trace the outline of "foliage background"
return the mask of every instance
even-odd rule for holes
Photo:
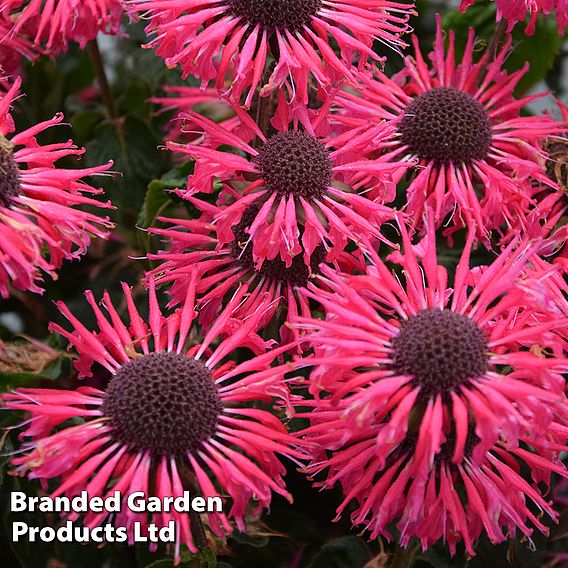
[[[176,162],[162,146],[172,113],[161,113],[149,98],[163,95],[163,85],[184,85],[177,70],[168,70],[152,50],[139,48],[145,39],[142,25],[125,22],[125,37],[99,37],[99,43],[114,99],[114,111],[93,88],[96,84],[96,68],[88,52],[74,47],[55,60],[44,59],[25,66],[23,92],[27,95],[18,101],[15,117],[19,130],[46,119],[62,109],[71,127],[51,128],[40,141],[46,143],[71,137],[86,148],[85,162],[90,166],[114,160],[115,178],[97,179],[116,208],[111,214],[118,227],[108,242],[95,241],[83,261],[64,265],[57,281],[47,283],[45,295],[18,293],[0,304],[0,340],[5,344],[0,356],[0,389],[5,390],[18,386],[52,386],[73,387],[76,383],[68,356],[59,340],[47,333],[48,322],[62,320],[52,301],[62,299],[87,326],[94,322],[82,295],[90,287],[98,298],[106,288],[119,299],[121,280],[136,286],[143,297],[140,279],[149,266],[143,256],[160,245],[146,234],[143,229],[156,224],[157,214],[192,215],[196,212],[172,196],[169,190],[183,184],[192,164]],[[409,566],[443,568],[532,567],[554,566],[554,552],[568,549],[568,512],[564,511],[559,525],[551,527],[551,537],[535,536],[534,547],[517,539],[497,547],[481,540],[476,558],[468,559],[462,550],[452,559],[442,545],[421,554],[417,544],[404,552],[383,540],[370,543],[351,529],[346,519],[332,523],[340,496],[333,492],[317,493],[291,463],[286,481],[295,499],[293,506],[276,496],[271,513],[245,535],[232,536],[225,551],[205,551],[198,557],[184,557],[182,565],[212,568],[371,568]],[[173,566],[165,550],[150,554],[143,545],[134,549],[121,545],[107,545],[103,548],[76,544],[11,543],[9,537],[13,520],[22,520],[36,526],[55,525],[58,519],[48,516],[13,514],[8,511],[8,492],[21,489],[31,495],[38,494],[38,485],[6,474],[7,456],[0,458],[2,565],[29,568],[124,568],[128,567],[165,568]],[[559,38],[554,21],[540,19],[534,37],[525,36],[521,25],[516,26],[512,53],[507,60],[508,70],[516,70],[528,61],[531,68],[519,85],[519,93],[550,89],[552,94],[568,102],[568,43]],[[469,25],[487,46],[496,28],[494,3],[479,1],[465,14],[460,14],[452,2],[418,0],[414,27],[424,49],[429,50],[434,34],[434,14],[441,11],[445,28],[456,30],[458,48],[464,46]],[[26,341],[26,336],[41,339],[54,350],[45,354]],[[390,53],[386,71],[395,72],[403,63],[397,56]],[[450,265],[454,263],[460,251],[447,249],[440,256]],[[533,112],[553,107],[551,96],[534,107]],[[15,446],[11,433],[6,438],[5,453]],[[101,370],[93,380],[101,385],[108,379]],[[3,424],[13,423],[15,417],[0,415]]]

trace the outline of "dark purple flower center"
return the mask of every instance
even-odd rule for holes
[[[19,170],[13,158],[10,143],[2,137],[0,140],[0,206],[9,207],[13,198],[21,194],[21,180]]]
[[[222,409],[222,405],[218,390],[209,371],[201,362],[182,354],[160,352],[133,359],[121,367],[109,383],[102,409],[103,414],[111,419],[114,437],[133,451],[149,450],[154,456],[182,456],[197,450],[202,443],[214,435]]]
[[[324,194],[332,181],[332,164],[328,151],[322,143],[314,137],[304,132],[282,132],[271,136],[260,149],[257,161],[261,176],[265,181],[266,186],[270,191],[282,194],[290,194],[307,199],[317,199]]]
[[[286,263],[278,257],[272,260],[265,260],[260,270],[256,270],[252,252],[253,246],[252,242],[248,242],[250,236],[245,231],[253,222],[259,210],[258,206],[251,206],[244,213],[239,224],[232,228],[235,239],[231,244],[231,253],[234,259],[244,268],[255,272],[260,276],[281,284],[289,284],[293,286],[306,286],[310,275],[319,273],[319,265],[325,261],[326,254],[323,246],[318,246],[311,255],[309,268],[305,263],[302,254],[293,257],[291,267],[286,267]]]
[[[258,24],[264,29],[271,31],[279,30],[284,31],[296,32],[301,30],[310,23],[312,17],[317,14],[322,6],[322,0],[226,0],[236,16],[242,17],[245,21],[254,26]]]
[[[457,440],[455,426],[452,422],[449,431],[445,432],[446,440],[441,446],[439,451],[434,457],[435,464],[438,466],[443,465],[453,465],[453,457],[455,452]],[[415,453],[417,445],[418,433],[411,433],[401,443],[399,448],[392,455],[388,461],[391,465],[404,455],[410,456]],[[469,424],[466,438],[463,450],[463,459],[469,459],[481,439],[475,433],[475,424]]]
[[[482,160],[486,157],[492,143],[492,127],[489,117],[481,104],[466,93],[456,88],[441,87],[430,90],[415,98],[404,111],[404,115],[399,124],[399,130],[404,144],[408,145],[411,151],[420,158],[446,164],[450,162],[459,163],[468,163],[474,160]]]
[[[397,374],[411,376],[421,388],[421,392],[426,396],[450,392],[458,386],[483,375],[488,369],[488,344],[477,324],[470,318],[451,311],[433,308],[424,310],[404,321],[398,334],[393,341],[393,369]]]

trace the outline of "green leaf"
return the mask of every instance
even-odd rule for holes
[[[512,35],[512,47],[509,54],[504,63],[504,68],[510,73],[521,70],[527,61],[530,67],[517,86],[516,95],[523,93],[544,79],[553,66],[563,44],[563,38],[559,35],[557,26],[553,18],[538,17],[535,32],[531,37],[525,34],[525,26],[522,22],[514,28]],[[487,0],[478,1],[463,14],[458,9],[450,10],[443,16],[442,24],[445,31],[453,30],[456,36],[456,60],[461,59],[466,44],[469,28],[474,27],[478,42],[486,47],[490,44],[496,29],[496,9],[494,3]]]
[[[172,192],[175,189],[186,185],[187,177],[193,170],[193,162],[187,162],[169,171],[162,178],[153,180],[148,186],[143,205],[139,215],[137,224],[139,228],[144,229],[157,226],[158,222],[156,220],[174,201],[175,197]],[[143,250],[147,252],[151,250],[151,238],[147,232],[141,231],[139,234],[139,243]]]
[[[104,119],[104,113],[100,110],[96,109],[92,109],[75,113],[71,119],[71,123],[73,130],[73,134],[76,140],[80,140],[85,141],[91,139],[95,134],[95,129]]]
[[[90,166],[100,164],[112,159],[114,163],[113,170],[122,174],[112,179],[107,178],[100,183],[105,187],[107,196],[117,208],[125,227],[133,225],[143,205],[147,187],[150,181],[160,176],[165,160],[164,152],[157,148],[162,142],[149,123],[130,116],[113,122],[108,121],[96,128],[94,138],[86,143],[87,151],[86,158]]]
[[[363,568],[368,561],[371,560],[371,554],[364,540],[359,537],[349,536],[336,539],[329,542],[324,545],[319,553],[313,560],[308,568]]]
[[[513,49],[506,62],[505,66],[510,72],[522,68],[526,61],[531,66],[517,86],[516,93],[523,93],[544,79],[553,66],[563,44],[563,38],[558,34],[558,30],[553,18],[545,19],[541,17],[537,20],[536,30],[533,36],[526,36],[521,26],[516,27],[513,34]]]
[[[218,568],[217,558],[214,552],[210,549],[206,549],[202,550],[196,554],[190,553],[187,549],[183,549],[180,554],[180,561],[182,566],[187,564],[193,566],[197,560],[201,568]]]

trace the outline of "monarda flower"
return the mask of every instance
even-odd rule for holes
[[[568,27],[568,0],[495,0],[497,11],[497,21],[505,20],[507,24],[507,30],[511,32],[517,22],[523,22],[530,15],[530,19],[524,33],[528,35],[534,34],[537,20],[540,15],[547,17],[554,14],[559,28],[559,33],[563,34],[565,28]],[[460,9],[464,13],[476,0],[461,0]]]
[[[92,236],[106,237],[113,225],[107,217],[101,217],[94,213],[81,210],[77,206],[111,207],[110,203],[103,203],[89,196],[103,192],[82,181],[85,176],[102,174],[110,168],[112,163],[84,169],[60,169],[54,164],[63,157],[83,155],[84,149],[77,148],[71,141],[41,146],[35,137],[44,130],[62,122],[64,115],[58,114],[52,119],[38,124],[26,130],[7,137],[15,129],[9,111],[22,80],[17,79],[8,91],[0,95],[0,295],[8,297],[10,285],[19,290],[41,293],[42,272],[55,279],[55,270],[60,267],[64,259],[75,259],[86,252]],[[46,250],[50,256],[44,257]]]
[[[32,60],[39,56],[39,53],[34,49],[30,40],[20,34],[16,34],[12,33],[13,23],[8,14],[4,10],[0,14],[0,76],[13,76],[18,71],[22,57]]]
[[[546,237],[546,245],[540,253],[547,256],[557,255],[556,262],[563,265],[568,274],[568,248],[566,244],[568,237],[568,131],[561,136],[553,136],[545,141],[544,146],[547,155],[546,168],[547,174],[554,183],[554,187],[546,186],[537,188],[535,199],[535,205],[527,215],[528,223],[524,223],[523,229],[527,227],[526,232],[532,237]],[[568,123],[568,106],[558,101],[559,110],[563,121]]]
[[[126,4],[133,11],[142,12],[150,21],[146,31],[156,36],[150,43],[170,66],[181,65],[184,77],[192,74],[202,79],[203,86],[214,80],[219,91],[225,91],[226,80],[231,80],[232,98],[237,101],[245,94],[244,105],[249,107],[258,86],[263,96],[284,87],[290,98],[307,105],[310,76],[319,85],[327,87],[341,79],[353,79],[351,64],[357,59],[360,68],[364,68],[369,60],[381,60],[371,47],[376,40],[398,51],[404,46],[401,36],[409,30],[408,19],[413,12],[411,4],[389,0],[244,0],[127,0]],[[269,62],[273,62],[268,77],[264,73]]]
[[[129,288],[123,285],[130,323],[128,327],[105,292],[102,303],[104,313],[91,292],[85,292],[100,330],[92,333],[61,303],[56,304],[73,328],[68,330],[54,324],[50,327],[67,338],[80,355],[75,364],[81,376],[88,376],[96,363],[112,374],[106,390],[81,385],[76,391],[45,389],[19,389],[3,396],[5,408],[27,412],[21,436],[26,440],[12,463],[16,474],[43,482],[59,479],[51,495],[73,497],[85,489],[90,497],[106,497],[119,490],[125,502],[133,492],[142,491],[146,496],[179,497],[187,490],[194,496],[223,498],[224,511],[205,514],[202,523],[221,539],[235,525],[243,532],[246,516],[254,516],[270,505],[272,491],[290,499],[282,479],[285,469],[276,454],[296,459],[302,455],[290,445],[297,445],[278,418],[265,408],[278,400],[287,405],[288,392],[283,376],[291,369],[286,365],[271,367],[271,362],[286,350],[285,346],[236,364],[236,350],[247,343],[254,321],[247,322],[221,341],[219,331],[243,297],[240,292],[201,344],[194,340],[198,330],[193,326],[195,279],[190,277],[191,283],[183,306],[167,316],[162,315],[152,283],[149,292],[149,315],[146,323],[139,313]],[[134,521],[166,527],[171,519],[177,523],[174,556],[178,559],[183,543],[193,552],[197,551],[193,535],[200,525],[196,518],[175,511],[148,514],[131,512],[124,503],[119,514],[86,512],[81,521],[89,529],[107,523],[131,528]]]
[[[70,41],[77,42],[82,49],[89,41],[94,40],[99,32],[116,35],[120,30],[120,24],[124,12],[120,0],[90,0],[85,2],[74,0],[5,0],[2,8],[14,23],[10,36],[15,37],[22,35],[31,38],[36,46],[41,46],[51,53],[56,54],[66,50]]]
[[[168,143],[170,149],[190,156],[196,160],[194,173],[189,177],[187,189],[178,191],[180,196],[191,201],[197,192],[211,193],[221,184],[225,191],[221,197],[223,206],[215,211],[213,221],[217,226],[217,238],[222,245],[235,241],[233,229],[240,223],[246,212],[249,223],[239,229],[246,238],[242,248],[251,247],[254,266],[260,270],[264,261],[280,257],[289,268],[295,256],[303,254],[305,266],[311,266],[311,257],[318,246],[323,246],[330,262],[343,251],[349,242],[357,242],[360,234],[389,242],[381,231],[382,225],[393,217],[393,210],[379,202],[375,197],[395,185],[401,175],[398,164],[385,159],[358,161],[350,153],[349,145],[334,148],[335,139],[318,134],[330,117],[327,108],[323,106],[316,115],[306,113],[304,125],[293,128],[280,114],[271,121],[273,133],[265,137],[254,120],[241,109],[235,106],[241,125],[240,130],[231,132],[206,118],[194,113],[187,114],[204,134],[206,143],[200,145]],[[249,144],[249,137],[241,134],[246,131],[257,137],[258,145]],[[392,128],[386,126],[382,136],[392,136]],[[344,183],[348,173],[351,185]]]
[[[168,249],[147,256],[150,260],[160,262],[159,266],[151,272],[159,284],[170,284],[171,305],[176,305],[183,301],[190,283],[189,274],[197,272],[196,297],[199,310],[199,319],[205,330],[209,329],[238,289],[243,286],[247,292],[234,314],[234,320],[237,325],[259,312],[265,314],[258,321],[259,330],[273,323],[273,329],[279,329],[282,342],[298,341],[300,335],[286,323],[300,315],[306,317],[310,315],[310,303],[302,290],[319,271],[320,264],[325,261],[326,251],[320,244],[310,256],[310,265],[306,265],[302,255],[295,256],[288,267],[280,258],[264,261],[258,270],[255,265],[245,228],[249,226],[257,213],[257,208],[248,208],[240,222],[233,228],[234,240],[229,243],[220,243],[217,233],[217,225],[211,222],[217,215],[208,211],[199,219],[186,220],[159,218],[160,222],[168,224],[165,228],[150,228],[149,233],[163,237],[169,245]],[[336,269],[353,270],[359,263],[353,255],[343,253],[338,261],[333,263]],[[194,199],[198,207],[205,204]]]
[[[382,417],[388,410],[379,412],[377,418],[355,433],[346,423],[345,414],[353,410],[347,397],[334,406],[322,400],[309,412],[297,415],[310,419],[312,425],[303,432],[306,442],[321,449],[307,469],[311,477],[327,470],[326,480],[316,482],[317,487],[330,488],[339,483],[345,497],[337,509],[338,519],[348,508],[352,524],[365,526],[372,541],[381,535],[391,541],[393,526],[398,531],[400,544],[406,548],[413,539],[418,539],[424,551],[439,541],[445,542],[453,556],[462,541],[469,556],[475,556],[475,540],[484,535],[494,544],[513,538],[517,531],[530,540],[535,528],[548,536],[550,521],[557,522],[559,516],[546,495],[552,473],[568,476],[566,469],[558,457],[558,452],[567,450],[563,442],[554,442],[555,451],[548,450],[550,457],[543,453],[529,433],[521,439],[526,446],[511,446],[502,441],[496,442],[479,461],[473,457],[477,437],[470,428],[463,441],[458,442],[454,431],[442,440],[433,440],[440,447],[428,468],[421,468],[416,464],[421,445],[428,436],[426,425],[419,436],[409,436],[389,449],[388,455],[382,453],[381,447],[393,433]],[[551,436],[567,438],[566,427],[551,422]],[[456,460],[456,447],[460,443],[460,457]],[[525,477],[521,471],[530,473],[530,482]]]
[[[310,332],[304,340],[314,348],[314,356],[297,360],[298,366],[313,367],[309,386],[316,399],[305,403],[312,410],[298,415],[312,421],[304,435],[309,446],[317,448],[309,471],[313,474],[328,469],[326,488],[340,481],[346,496],[337,513],[341,514],[354,499],[353,523],[366,525],[374,539],[380,534],[389,536],[389,525],[397,519],[403,545],[416,536],[425,548],[443,538],[454,551],[456,542],[463,540],[469,553],[474,554],[472,543],[483,531],[496,543],[513,534],[516,527],[527,536],[531,534],[528,522],[545,532],[545,526],[531,510],[529,501],[555,519],[555,513],[535,486],[523,480],[519,472],[522,463],[531,470],[534,482],[548,482],[551,472],[566,473],[558,458],[568,436],[568,410],[564,388],[568,360],[540,349],[554,340],[554,333],[568,325],[567,315],[548,310],[535,319],[526,305],[530,299],[516,282],[529,271],[536,244],[511,243],[490,266],[469,268],[473,237],[472,233],[453,276],[437,261],[434,227],[430,222],[426,239],[413,247],[404,226],[400,224],[404,249],[385,262],[368,246],[368,266],[366,275],[338,274],[323,267],[319,286],[312,285],[309,295],[324,307],[326,319],[299,318],[298,326]],[[391,271],[386,263],[391,261],[402,269]]]
[[[229,131],[233,131],[239,128],[241,124],[232,107],[225,99],[219,98],[217,89],[211,88],[202,89],[198,87],[186,86],[164,86],[164,96],[153,97],[149,100],[160,107],[159,113],[174,112],[173,118],[168,125],[168,130],[165,138],[170,141],[182,142],[195,144],[203,142],[203,134],[198,125],[194,124],[189,113],[193,112],[205,115],[215,122],[220,124]]]
[[[555,186],[546,173],[542,142],[546,138],[567,130],[566,122],[558,122],[547,116],[521,116],[521,110],[541,94],[516,99],[513,95],[514,89],[526,71],[527,67],[508,75],[502,68],[510,47],[511,38],[495,57],[488,50],[474,63],[475,36],[471,29],[461,62],[456,64],[453,32],[449,31],[449,45],[446,53],[439,16],[434,51],[430,54],[431,68],[427,64],[414,37],[415,57],[406,57],[405,69],[391,79],[377,70],[373,77],[361,76],[362,86],[360,95],[344,92],[337,99],[342,110],[344,125],[367,146],[363,149],[368,158],[387,153],[393,161],[413,156],[419,160],[419,168],[408,185],[406,210],[413,221],[422,229],[425,209],[432,208],[436,226],[450,224],[447,235],[464,226],[476,227],[478,237],[488,244],[489,234],[493,229],[505,233],[526,215],[536,191],[535,185]],[[373,128],[384,129],[383,120],[394,120],[398,135],[393,141],[373,140]]]

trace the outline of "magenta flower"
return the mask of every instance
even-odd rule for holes
[[[272,491],[290,499],[281,476],[286,472],[276,454],[296,459],[303,455],[290,445],[298,445],[274,414],[257,406],[276,402],[287,404],[288,390],[283,378],[290,369],[287,365],[271,367],[271,362],[288,348],[282,347],[249,359],[240,364],[234,363],[235,350],[245,344],[255,321],[246,322],[230,336],[218,341],[219,333],[232,310],[243,299],[240,291],[201,344],[193,339],[197,330],[191,325],[196,314],[194,305],[195,277],[189,276],[191,282],[184,304],[167,317],[161,313],[152,282],[149,294],[149,314],[147,322],[140,316],[129,288],[123,285],[130,323],[127,328],[106,292],[101,303],[108,313],[104,314],[90,291],[85,293],[100,328],[97,332],[90,331],[60,302],[56,305],[73,326],[70,331],[54,323],[51,328],[65,336],[80,355],[75,364],[81,376],[89,376],[94,362],[110,372],[111,378],[105,391],[83,385],[75,391],[43,389],[19,389],[3,396],[5,408],[28,412],[28,417],[22,424],[25,441],[19,456],[12,459],[16,474],[46,482],[55,478],[61,479],[51,496],[64,495],[71,497],[86,489],[90,497],[111,495],[118,489],[125,500],[136,490],[161,498],[182,496],[184,490],[205,497],[220,497],[231,506],[224,511],[208,513],[206,524],[218,538],[230,532],[234,524],[243,532],[246,516],[258,513],[269,506]],[[84,515],[83,524],[91,528],[110,522],[117,526],[131,527],[134,521],[166,526],[171,519],[177,522],[175,557],[179,558],[181,544],[185,544],[193,552],[197,551],[192,534],[196,520],[179,512],[146,514],[134,513],[124,506],[119,514],[89,512]]]
[[[194,112],[205,115],[215,122],[220,124],[229,131],[237,130],[242,125],[232,107],[225,99],[219,98],[217,90],[213,88],[202,89],[198,87],[184,86],[164,86],[165,96],[150,98],[151,102],[160,106],[160,113],[175,111],[175,115],[168,125],[168,130],[166,134],[166,140],[195,144],[203,143],[203,133],[198,126],[192,121],[189,113]]]
[[[84,150],[76,147],[71,141],[42,146],[37,141],[35,137],[44,130],[62,122],[64,115],[58,114],[53,118],[7,138],[8,134],[14,131],[13,119],[8,112],[22,80],[17,79],[9,90],[0,96],[0,157],[3,172],[0,181],[0,295],[8,297],[10,285],[18,289],[41,293],[42,272],[54,278],[64,259],[75,259],[85,253],[92,236],[106,237],[113,225],[108,218],[76,208],[86,205],[102,208],[110,208],[112,204],[101,202],[89,196],[103,192],[82,181],[85,176],[103,174],[111,167],[112,163],[84,169],[60,169],[54,164],[63,157],[83,155]],[[49,258],[44,258],[44,249],[49,252]]]
[[[472,542],[484,531],[493,542],[500,542],[517,527],[528,536],[528,522],[545,531],[543,523],[530,511],[528,500],[555,519],[556,515],[536,488],[519,477],[517,459],[532,470],[533,480],[548,482],[551,472],[566,473],[557,454],[565,448],[568,419],[563,373],[568,369],[568,359],[546,351],[544,347],[560,341],[556,333],[568,325],[568,313],[541,310],[539,319],[534,317],[533,300],[518,283],[529,271],[537,244],[511,243],[490,266],[472,268],[468,265],[473,241],[472,232],[455,272],[451,275],[437,260],[434,227],[431,221],[425,239],[413,247],[403,223],[399,224],[405,251],[393,253],[389,260],[400,266],[392,270],[369,246],[367,274],[351,276],[323,268],[320,287],[312,286],[308,295],[324,306],[326,319],[299,318],[297,326],[312,333],[304,339],[314,347],[314,357],[296,360],[298,366],[313,367],[309,388],[315,396],[311,411],[299,416],[311,418],[311,426],[305,431],[306,441],[316,449],[310,470],[313,474],[328,469],[326,488],[340,482],[346,495],[338,514],[354,499],[356,506],[351,521],[367,526],[373,539],[380,534],[389,537],[389,524],[396,519],[404,546],[414,537],[421,539],[424,548],[443,538],[454,551],[456,542],[463,540],[469,553],[474,554]]]
[[[357,59],[360,68],[364,68],[369,60],[380,60],[371,47],[375,39],[397,51],[404,46],[401,36],[409,30],[408,19],[413,13],[411,4],[389,0],[290,0],[276,3],[272,0],[126,0],[126,5],[133,11],[142,12],[150,21],[147,31],[155,36],[150,43],[170,66],[181,65],[184,78],[191,74],[201,78],[204,88],[213,79],[219,91],[225,91],[228,80],[233,99],[237,101],[245,94],[244,104],[248,109],[258,86],[263,97],[280,88],[287,89],[289,99],[308,105],[308,85],[312,80],[325,88],[341,79],[353,80],[351,64]],[[266,64],[274,60],[269,77],[264,76]],[[339,54],[332,48],[335,43],[339,48]]]
[[[280,338],[283,343],[300,340],[296,329],[286,323],[300,315],[308,318],[311,314],[309,301],[302,289],[319,271],[319,265],[325,261],[325,249],[321,246],[317,247],[310,257],[310,265],[306,265],[301,255],[295,256],[288,268],[280,258],[263,262],[260,269],[256,269],[252,256],[252,245],[247,245],[248,237],[244,231],[258,211],[254,208],[247,209],[240,222],[233,229],[234,241],[224,244],[219,241],[216,224],[211,222],[223,208],[212,206],[193,199],[194,204],[207,210],[199,220],[186,220],[159,218],[159,221],[170,224],[165,228],[150,228],[150,233],[164,237],[170,246],[168,250],[148,255],[148,259],[162,263],[152,273],[158,283],[171,283],[172,305],[178,305],[185,298],[190,282],[189,275],[196,271],[197,279],[195,287],[200,323],[208,330],[240,287],[244,287],[246,294],[234,313],[234,324],[239,326],[259,312],[264,314],[258,321],[258,330],[271,324],[280,329]],[[359,264],[354,256],[344,253],[333,263],[336,269],[353,270]]]
[[[13,27],[13,23],[6,11],[0,12],[0,77],[13,76],[18,71],[22,57],[32,60],[39,56],[39,53],[34,49],[30,40],[20,34],[16,34],[12,33]]]
[[[517,226],[519,217],[524,218],[538,189],[534,185],[557,187],[546,174],[545,153],[542,147],[545,138],[566,131],[567,122],[557,122],[547,116],[521,116],[522,109],[543,94],[516,99],[513,95],[515,87],[526,71],[526,67],[508,76],[502,68],[510,47],[510,38],[494,59],[488,50],[474,63],[475,36],[471,29],[461,62],[456,62],[454,48],[454,33],[449,31],[449,46],[446,54],[439,15],[434,51],[430,55],[431,65],[430,69],[419,50],[417,39],[413,38],[416,55],[407,57],[405,69],[391,79],[377,70],[372,78],[361,74],[362,87],[360,95],[344,92],[338,98],[343,114],[344,126],[364,143],[362,149],[369,158],[387,153],[392,161],[414,157],[418,159],[420,168],[411,180],[407,192],[406,210],[415,224],[423,228],[424,211],[432,208],[436,227],[448,224],[447,235],[464,226],[477,228],[477,237],[487,243],[492,229],[506,233],[513,226]],[[394,121],[399,135],[393,140],[374,139],[374,129],[384,130],[383,120]]]
[[[530,15],[530,19],[525,31],[528,36],[534,34],[537,19],[540,15],[549,16],[554,14],[559,28],[559,33],[563,34],[565,28],[568,27],[568,0],[495,0],[497,8],[497,21],[504,19],[507,23],[507,29],[510,33],[517,22],[522,22]],[[461,0],[460,9],[463,13],[472,5],[474,4],[475,0]]]
[[[338,138],[320,135],[330,117],[326,106],[316,114],[305,113],[303,127],[292,128],[279,112],[272,121],[273,134],[265,136],[254,121],[241,109],[234,106],[241,124],[239,129],[231,131],[195,113],[187,114],[204,134],[205,143],[183,145],[170,142],[167,148],[190,156],[196,160],[194,174],[189,177],[187,190],[177,190],[180,196],[189,200],[198,192],[213,193],[216,182],[221,182],[226,192],[220,197],[223,207],[213,211],[218,240],[223,245],[235,241],[233,229],[240,224],[246,212],[247,224],[238,228],[246,238],[242,248],[252,246],[252,261],[259,271],[263,262],[281,258],[289,268],[297,255],[303,254],[305,266],[311,266],[311,257],[318,246],[323,246],[331,262],[343,251],[350,240],[355,242],[363,235],[389,242],[381,232],[382,225],[393,217],[392,209],[377,202],[377,196],[395,186],[401,175],[400,163],[390,163],[388,159],[358,161],[351,155],[349,144],[340,144],[335,148]],[[386,126],[381,136],[392,137],[392,128]],[[256,135],[259,143],[256,147],[248,142]],[[345,183],[348,176],[351,186]]]
[[[35,45],[43,47],[51,53],[59,53],[66,50],[69,42],[74,41],[84,48],[88,41],[95,39],[98,33],[117,34],[120,29],[120,23],[124,12],[120,0],[92,0],[81,2],[74,0],[4,0],[3,9],[15,23],[11,32],[12,37],[22,36],[30,38]]]
[[[366,422],[368,408],[374,409],[368,417],[392,405],[393,436],[384,442],[387,446],[405,436],[406,428],[394,429],[394,422],[403,424],[414,403],[426,406],[429,440],[419,453],[426,463],[436,452],[436,440],[443,439],[446,420],[453,420],[458,434],[457,457],[461,456],[468,424],[474,425],[479,441],[475,455],[480,456],[503,436],[513,444],[524,427],[546,438],[546,425],[555,412],[566,417],[563,371],[567,369],[568,361],[560,356],[542,357],[537,348],[556,342],[557,332],[568,324],[568,315],[559,308],[544,310],[542,296],[538,302],[526,292],[526,282],[531,280],[530,261],[538,249],[538,243],[511,243],[490,266],[471,268],[469,262],[473,239],[471,234],[453,277],[453,288],[448,287],[449,272],[437,262],[435,233],[430,222],[428,235],[414,247],[403,224],[399,222],[404,248],[404,253],[395,252],[388,258],[402,267],[404,279],[396,278],[381,258],[368,246],[366,252],[370,263],[366,275],[341,275],[323,267],[322,287],[312,286],[308,294],[325,307],[326,321],[299,318],[302,327],[316,331],[307,338],[317,349],[317,365],[312,391],[331,391],[337,397],[356,392],[350,400],[357,408],[356,423]],[[554,305],[558,302],[549,290],[544,296]],[[536,308],[542,317],[534,317]],[[373,369],[364,374],[361,368]]]
[[[329,456],[316,454],[308,470],[313,476],[327,469],[326,480],[317,483],[317,487],[330,488],[339,482],[346,496],[337,509],[338,518],[350,507],[352,524],[365,526],[371,540],[381,535],[392,541],[391,524],[395,521],[400,543],[405,548],[413,538],[419,539],[423,550],[442,540],[454,556],[456,545],[463,541],[468,555],[475,556],[474,542],[483,534],[494,544],[513,538],[517,530],[530,540],[534,527],[545,534],[549,533],[543,514],[557,523],[558,515],[536,483],[548,483],[553,472],[567,477],[568,473],[557,455],[545,456],[529,433],[520,439],[528,448],[497,442],[481,459],[474,459],[473,454],[477,437],[470,429],[466,434],[459,460],[455,458],[457,439],[453,430],[445,438],[432,441],[440,447],[428,467],[418,466],[420,446],[428,436],[421,431],[419,436],[407,435],[403,441],[393,444],[386,455],[381,452],[382,442],[392,436],[392,430],[381,418],[386,409],[364,428],[355,433],[346,425],[345,414],[353,410],[347,397],[335,405],[329,405],[329,401],[321,401],[309,414],[301,415],[311,419],[312,426],[303,431],[308,442],[329,451]],[[565,450],[566,428],[551,422],[550,428],[558,441],[553,444],[558,451]],[[531,473],[532,482],[527,481],[520,473],[521,468]]]

